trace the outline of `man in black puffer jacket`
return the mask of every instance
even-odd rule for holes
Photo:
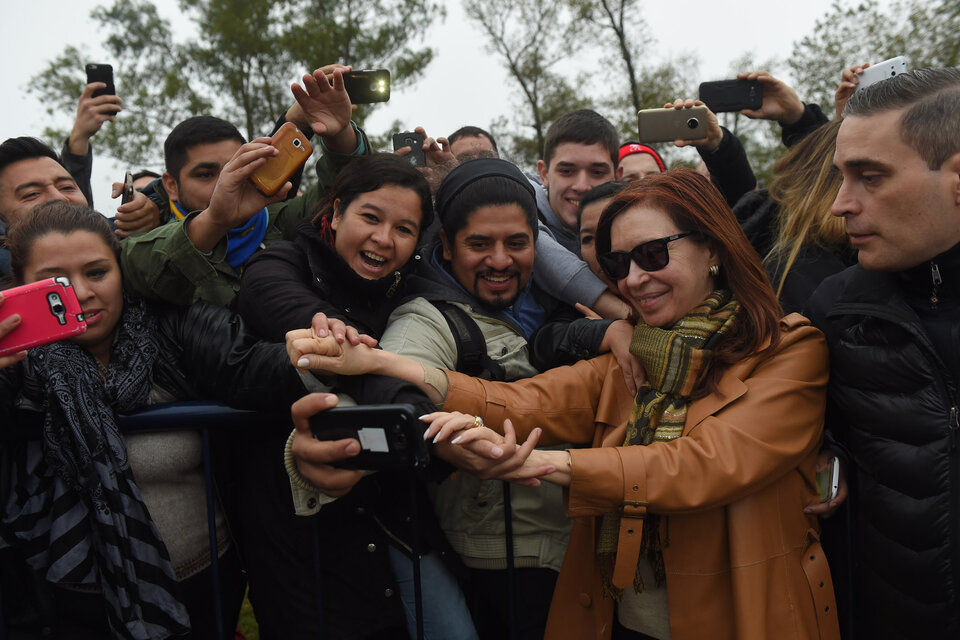
[[[832,354],[826,449],[839,456],[850,482],[853,601],[849,616],[856,639],[960,638],[960,459],[958,414],[960,375],[960,69],[917,70],[858,91],[846,105],[834,160],[844,179],[832,212],[844,218],[851,243],[859,250],[858,264],[824,281],[810,300],[807,311],[814,324],[825,332]],[[824,509],[828,513],[842,501],[844,491]]]

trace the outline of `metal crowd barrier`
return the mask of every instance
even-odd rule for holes
[[[216,507],[209,437],[211,429],[227,428],[234,429],[259,426],[267,422],[284,421],[292,425],[289,412],[269,413],[234,409],[218,403],[196,401],[154,405],[132,414],[118,416],[118,424],[123,433],[134,433],[168,431],[200,431],[203,451],[203,472],[205,485],[212,584],[218,638],[224,637],[222,616],[223,606],[220,597],[220,580],[215,515]],[[0,601],[0,640],[8,640],[9,634],[3,611],[3,603]]]

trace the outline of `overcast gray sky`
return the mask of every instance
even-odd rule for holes
[[[397,118],[409,127],[423,125],[431,135],[445,135],[466,124],[488,127],[491,121],[517,107],[514,90],[500,61],[485,50],[485,43],[478,29],[466,19],[459,0],[441,0],[447,7],[447,19],[432,26],[425,40],[438,51],[423,80],[405,91],[394,91],[390,102],[367,121],[367,129],[379,134]],[[700,73],[696,81],[728,78],[730,61],[749,51],[755,60],[788,59],[794,42],[811,32],[817,19],[827,12],[832,0],[807,0],[803,2],[717,2],[713,0],[688,0],[684,2],[641,2],[650,35],[657,39],[656,55],[666,57],[692,52],[700,59]],[[0,28],[5,95],[0,104],[0,140],[19,135],[39,135],[46,125],[70,126],[74,113],[66,113],[51,123],[39,99],[25,92],[31,77],[67,44],[83,45],[95,51],[101,38],[89,16],[91,9],[109,0],[5,0]],[[110,182],[122,178],[124,168],[99,155],[94,162],[94,196],[98,210],[111,215],[108,199]],[[174,0],[157,0],[160,13],[174,21],[183,19]],[[574,69],[599,69],[597,61],[583,55],[570,62]],[[79,68],[88,61],[76,61]]]

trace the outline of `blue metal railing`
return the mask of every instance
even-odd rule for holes
[[[238,429],[282,421],[292,425],[289,412],[272,413],[234,409],[217,403],[198,401],[155,405],[132,414],[118,416],[118,423],[122,433],[134,433],[168,431],[198,431],[201,435],[203,455],[203,471],[206,499],[206,511],[208,523],[208,541],[210,552],[212,584],[218,638],[224,638],[219,563],[216,526],[216,500],[210,446],[210,430],[223,428]],[[0,601],[0,640],[7,640],[8,633],[3,611],[3,603]]]

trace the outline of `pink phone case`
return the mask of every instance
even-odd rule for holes
[[[0,309],[0,320],[16,313],[22,317],[21,324],[0,340],[0,357],[9,354],[79,335],[85,332],[87,327],[76,295],[68,279],[58,276],[2,291],[4,299]]]

